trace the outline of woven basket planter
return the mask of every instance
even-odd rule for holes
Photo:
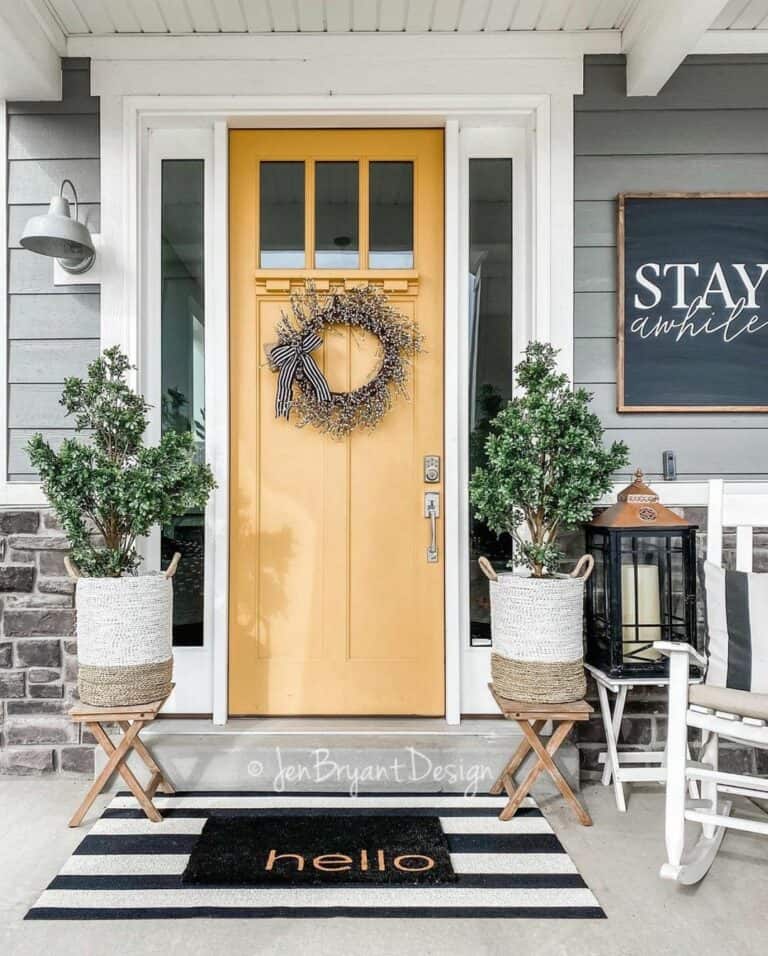
[[[78,668],[78,689],[81,702],[97,706],[114,706],[147,703],[168,696],[172,687],[172,625],[173,591],[172,580],[163,573],[113,578],[78,577],[76,589]]]
[[[493,647],[491,662],[492,681],[496,693],[507,699],[541,703],[562,703],[582,699],[587,691],[583,663],[583,614],[584,582],[591,572],[593,561],[582,558],[573,576],[560,575],[542,579],[516,573],[497,574],[486,559],[480,558],[480,564],[489,580]],[[578,575],[586,565],[586,576]]]

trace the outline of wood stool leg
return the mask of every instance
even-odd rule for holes
[[[150,782],[146,789],[147,794],[151,797],[157,791],[167,794],[172,794],[176,791],[163,770],[159,767],[151,753],[140,738],[136,737],[133,743],[133,748],[152,774]],[[130,722],[122,721],[119,724],[125,733],[130,726]]]
[[[499,820],[506,821],[513,817],[534,784],[545,767],[539,757],[499,816]],[[552,752],[555,752],[567,735],[572,725],[567,723],[562,723],[555,728],[547,746],[552,748]],[[530,724],[523,720],[519,721],[521,729],[531,745],[532,749],[538,754],[537,748],[533,744],[534,739],[541,749],[540,740]]]
[[[99,722],[87,722],[87,726],[105,751],[108,759],[104,767],[89,789],[82,803],[69,822],[70,828],[79,826],[96,797],[104,788],[115,771],[126,757],[131,748],[132,740],[138,732],[140,727],[134,731],[126,733],[116,749]]]
[[[109,737],[100,725],[95,725],[93,729],[94,735],[107,753],[112,753],[112,758],[123,747],[123,753],[117,764],[116,768],[148,817],[153,822],[161,822],[163,818],[152,802],[150,797],[146,794],[138,780],[125,762],[129,752],[133,748],[134,740],[146,723],[141,720],[135,720],[116,749]]]
[[[580,803],[554,761],[553,757],[559,747],[571,731],[574,721],[566,720],[559,725],[551,737],[549,744],[545,747],[530,727],[522,727],[532,746],[539,758],[542,769],[546,769],[562,795],[571,807],[582,825],[591,827],[592,821],[590,816]]]
[[[515,772],[520,766],[531,749],[531,746],[527,738],[523,737],[514,754],[502,771],[490,790],[490,794],[498,796],[504,789],[509,796],[513,796],[515,791],[515,786],[510,787],[510,783],[513,783],[513,776]],[[533,726],[537,733],[543,727],[546,722],[542,720],[534,721]]]

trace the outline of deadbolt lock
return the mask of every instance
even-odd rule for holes
[[[424,464],[423,479],[425,483],[438,483],[440,480],[440,456],[428,455],[424,457]]]

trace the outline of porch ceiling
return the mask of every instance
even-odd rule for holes
[[[586,53],[624,52],[627,57],[627,90],[629,95],[656,95],[685,57],[692,53],[768,53],[768,0],[596,0],[18,0],[0,4],[0,99],[56,99],[60,91],[57,58],[65,55],[109,59],[246,59],[264,55],[264,46],[272,36],[285,45],[293,35],[305,43],[318,36],[325,56],[348,52],[349,35],[380,36],[384,45],[400,36],[451,37],[452,50],[460,60],[462,45],[470,45],[475,56],[484,36],[494,45],[494,56],[576,58]]]
[[[641,0],[45,0],[45,5],[65,35],[108,35],[118,33],[144,33],[157,34],[306,32],[310,33],[383,32],[456,32],[465,33],[534,30],[546,31],[621,30]]]

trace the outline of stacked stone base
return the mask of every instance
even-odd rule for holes
[[[92,774],[94,763],[93,741],[84,736],[79,725],[73,725],[66,714],[77,699],[77,666],[72,583],[67,577],[63,562],[68,546],[52,511],[42,510],[0,511],[0,709],[0,774],[33,775],[59,773]]]

